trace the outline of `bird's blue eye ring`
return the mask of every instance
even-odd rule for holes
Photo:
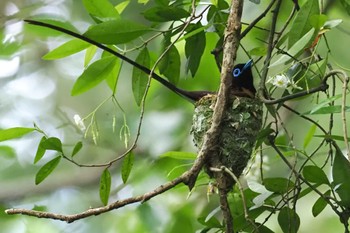
[[[239,68],[235,68],[233,71],[233,75],[235,78],[239,76],[241,74],[241,70]]]

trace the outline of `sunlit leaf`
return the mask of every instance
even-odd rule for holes
[[[297,233],[300,226],[300,219],[298,215],[295,211],[295,210],[288,207],[283,207],[285,208],[282,208],[278,215],[278,222],[283,232],[284,233]]]
[[[111,1],[105,0],[82,0],[83,4],[88,13],[92,16],[102,20],[105,19],[119,19],[120,17],[119,13],[118,12],[110,2]]]
[[[197,156],[197,154],[189,152],[175,151],[170,151],[165,153],[159,156],[162,158],[167,157],[168,157],[181,160],[195,160]]]
[[[13,127],[15,128],[3,129],[5,130],[0,130],[0,142],[12,139],[19,138],[25,135],[34,131],[35,129],[35,128],[17,127]]]
[[[293,60],[292,57],[297,57],[298,54],[304,51],[304,50],[312,40],[313,36],[314,38],[314,33],[315,29],[313,28],[309,31],[299,40],[286,52],[288,54],[281,55],[279,59],[269,66],[271,67],[284,64],[288,62]]]
[[[150,21],[159,22],[163,22],[181,20],[179,19],[185,18],[190,16],[190,13],[185,10],[184,9],[170,6],[156,6],[154,7],[149,9],[144,12],[143,14],[146,19]]]
[[[122,169],[122,174],[121,172],[123,183],[126,183],[128,179],[134,163],[134,155],[131,151],[123,160]]]
[[[323,14],[315,14],[317,15],[312,15],[310,18],[310,23],[315,29],[319,30],[324,25],[328,18],[329,17]]]
[[[101,202],[105,205],[109,204],[108,203],[110,193],[111,185],[111,176],[109,171],[106,167],[101,175],[100,180],[100,184],[99,188],[100,198]]]
[[[126,0],[128,1],[124,1],[120,3],[117,5],[116,5],[115,9],[117,10],[120,15],[129,4],[130,2],[130,0]]]
[[[79,76],[72,89],[71,94],[73,96],[81,94],[89,90],[97,85],[108,77],[113,69],[116,63],[117,58],[113,56],[108,56],[96,61],[86,68],[83,73]]]
[[[96,41],[100,43],[109,44],[121,44],[129,42],[139,37],[152,30],[149,28],[141,24],[129,20],[121,19],[116,20],[112,20],[101,23],[90,27],[87,32],[84,33],[84,37],[85,36]]]
[[[306,135],[304,139],[303,147],[304,149],[308,146],[311,141],[313,137],[317,127],[316,126],[314,123],[310,128]]]
[[[65,43],[54,49],[42,57],[45,60],[51,60],[58,59],[69,56],[73,54],[77,53],[89,47],[91,45],[90,44],[86,42],[79,39],[73,39]]]
[[[41,142],[40,143],[40,147],[41,147],[46,150],[52,150],[60,152],[64,151],[62,149],[62,144],[60,139],[56,137],[51,137],[46,139]]]
[[[90,45],[86,50],[84,61],[84,67],[87,67],[89,63],[90,63],[96,53],[97,49],[98,48],[94,45]]]
[[[42,147],[42,143],[47,140],[46,139],[46,138],[44,135],[41,139],[39,144],[37,150],[36,154],[34,158],[34,164],[38,162],[44,155],[46,151],[46,149]]]
[[[82,149],[83,145],[81,141],[80,141],[78,142],[77,142],[73,149],[71,156],[72,158],[74,156]]]
[[[58,156],[48,162],[40,168],[40,169],[37,173],[35,179],[35,184],[37,185],[39,184],[48,177],[57,166],[59,163],[61,159],[61,156]]]
[[[145,92],[147,87],[148,79],[148,75],[146,74],[142,71],[135,67],[133,67],[132,82],[132,89],[135,100],[138,105],[140,105]],[[150,58],[149,53],[147,47],[144,47],[139,54],[135,61],[139,64],[144,66],[148,68],[150,65]]]
[[[329,180],[328,180],[327,176],[323,170],[319,167],[311,165],[307,166],[306,165],[303,169],[303,175],[306,180],[312,183],[321,184],[329,184]]]

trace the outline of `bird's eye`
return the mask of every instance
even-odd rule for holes
[[[235,68],[233,71],[233,75],[235,78],[239,76],[241,74],[241,70],[239,68]]]

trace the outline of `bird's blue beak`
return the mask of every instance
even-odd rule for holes
[[[253,61],[251,58],[244,66],[242,69],[242,72],[247,69],[251,68]]]

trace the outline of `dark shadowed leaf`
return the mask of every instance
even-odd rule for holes
[[[34,128],[16,127],[12,128],[6,129],[3,130],[0,130],[0,142],[12,139],[19,138],[25,135],[34,131],[36,129]]]
[[[292,181],[285,178],[265,178],[263,181],[263,183],[267,190],[268,190],[272,192],[282,194],[288,191],[292,188],[294,187],[294,183]]]
[[[340,0],[340,1],[344,7],[344,8],[347,12],[349,16],[350,14],[350,0]]]
[[[343,205],[349,208],[350,206],[350,184],[349,180],[350,174],[350,164],[348,160],[343,156],[342,152],[338,149],[336,149],[336,154],[334,158],[334,161],[332,169],[332,173],[334,185],[336,187],[335,189],[339,196],[341,200],[342,205]]]
[[[96,61],[86,68],[83,73],[79,76],[72,89],[71,94],[73,96],[81,94],[89,90],[97,85],[104,80],[114,73],[111,71],[113,70],[116,63],[117,58],[113,56],[108,56]]]
[[[285,207],[279,212],[278,217],[278,222],[283,232],[284,233],[297,233],[300,226],[300,219],[298,215],[294,210],[287,207]]]
[[[174,84],[177,84],[179,80],[180,74],[180,70],[181,62],[179,53],[177,49],[173,44],[167,52],[163,57],[160,63],[159,64],[159,69],[160,73],[166,76],[168,80]],[[166,45],[164,49],[166,49],[168,45]]]
[[[93,26],[89,28],[87,32],[84,33],[84,37],[85,36],[96,41],[100,43],[109,44],[121,44],[129,42],[139,37],[152,30],[149,28],[141,24],[129,20],[121,19],[117,20],[112,20],[101,23]]]
[[[111,176],[109,171],[106,167],[101,175],[100,180],[100,189],[99,187],[100,198],[101,202],[105,205],[109,204],[108,203],[110,193],[111,183]]]
[[[162,22],[173,21],[181,19],[190,16],[190,13],[185,10],[184,9],[170,6],[157,6],[147,10],[144,12],[144,16],[147,20],[157,22]]]
[[[133,67],[132,82],[132,89],[133,93],[136,103],[140,106],[143,97],[147,87],[148,79],[148,75],[139,69],[135,67]],[[146,46],[144,49],[142,49],[135,61],[139,64],[140,64],[148,68],[149,68],[150,64],[150,58],[148,50]]]
[[[40,168],[40,169],[37,173],[35,179],[35,184],[37,185],[39,184],[48,177],[51,173],[57,166],[59,163],[61,159],[61,156],[58,156],[48,162]]]
[[[306,180],[313,183],[320,184],[329,184],[328,178],[327,177],[325,173],[321,168],[316,166],[311,165],[309,166],[305,166],[303,169],[303,175]]]
[[[134,155],[131,151],[127,156],[126,155],[123,161],[122,168],[122,179],[124,183],[126,183],[128,179],[134,163]]]
[[[325,208],[327,206],[327,202],[325,201],[323,197],[319,197],[316,201],[312,207],[312,213],[314,217],[318,216]],[[326,191],[328,192],[324,193],[325,196],[329,196],[330,195],[330,191]]]

